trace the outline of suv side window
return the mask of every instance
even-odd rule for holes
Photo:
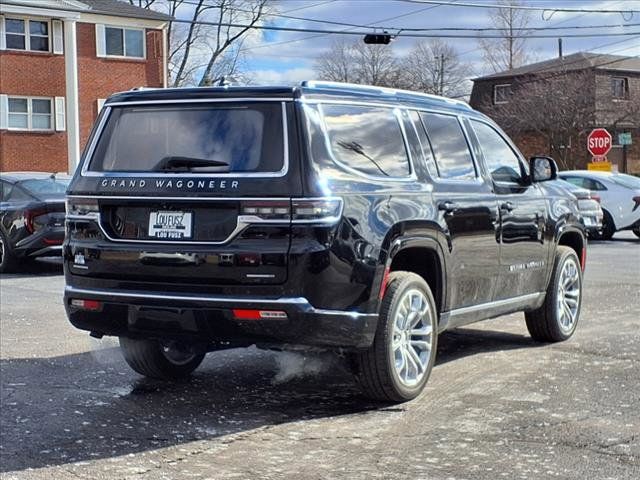
[[[440,179],[461,180],[476,179],[477,175],[469,147],[461,125],[457,117],[449,115],[421,112],[420,116],[427,132],[436,162]]]
[[[365,174],[380,177],[406,177],[410,175],[411,170],[403,136],[398,118],[393,109],[389,108],[364,106],[323,104],[321,109],[326,127],[331,149],[336,160],[341,164]]]
[[[478,141],[480,145],[488,172],[496,182],[501,182],[518,183],[522,178],[522,171],[521,164],[518,157],[501,135],[492,127],[482,122],[471,120],[472,125]]]

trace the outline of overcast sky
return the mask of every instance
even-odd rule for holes
[[[490,27],[489,9],[456,6],[420,4],[418,0],[280,0],[275,3],[279,13],[315,19],[401,28],[405,27]],[[360,39],[354,36],[321,35],[308,33],[263,31],[254,33],[245,42],[246,63],[245,68],[250,71],[255,83],[289,83],[314,78],[314,59],[329,47],[332,41],[337,38]],[[615,13],[569,13],[557,12],[549,17],[551,12],[533,11],[531,27],[564,27],[588,25],[619,25],[615,27],[588,31],[602,33],[639,32],[636,36],[617,37],[611,36],[584,38],[564,38],[564,55],[582,51],[589,51],[621,55],[640,56],[640,13],[622,15]],[[533,6],[603,9],[619,9],[640,10],[640,0],[527,0],[527,4]],[[469,65],[469,79],[487,72],[476,39],[451,39],[462,60]],[[537,60],[544,60],[557,56],[557,38],[531,39],[527,44]],[[341,30],[347,27],[334,26],[267,16],[267,22],[272,25]],[[410,38],[397,38],[388,47],[399,55],[406,53],[417,40]],[[494,4],[494,0],[456,0],[462,3],[477,3]],[[581,33],[585,30],[562,30],[553,33]],[[625,23],[639,25],[624,27]]]

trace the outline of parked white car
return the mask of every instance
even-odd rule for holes
[[[625,230],[632,230],[640,239],[640,178],[625,174],[580,170],[559,172],[559,177],[573,184],[591,191],[600,198],[600,202],[603,210],[604,217],[601,238],[610,239],[616,231]]]

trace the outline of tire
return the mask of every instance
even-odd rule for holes
[[[636,228],[632,230],[632,231],[636,237],[640,238],[640,228]]]
[[[602,230],[599,237],[603,240],[609,240],[612,238],[616,231],[615,225],[611,216],[610,213],[605,210],[603,213],[603,223]]]
[[[410,272],[395,272],[390,275],[385,295],[381,303],[379,318],[374,342],[370,348],[356,355],[355,360],[356,377],[365,395],[374,400],[399,403],[413,399],[421,393],[428,380],[435,361],[437,345],[437,328],[438,316],[435,302],[429,286],[422,277]]]
[[[534,340],[542,342],[556,342],[565,341],[573,335],[578,323],[582,299],[582,272],[577,255],[573,249],[560,245],[557,249],[552,276],[546,294],[545,303],[538,309],[524,314],[528,331]]]
[[[126,361],[131,368],[138,373],[150,378],[166,380],[174,380],[187,377],[200,365],[204,358],[205,353],[198,353],[188,346],[179,347],[175,344],[171,346],[166,346],[155,340],[142,340],[119,337],[121,350]]]
[[[0,231],[0,273],[8,273],[14,271],[17,265],[17,259],[13,252],[10,244],[3,233]]]

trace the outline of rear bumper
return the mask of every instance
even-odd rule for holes
[[[65,232],[63,228],[45,228],[18,241],[13,248],[14,252],[19,256],[31,257],[52,256],[61,255]]]
[[[67,286],[65,290],[64,301],[69,320],[77,328],[105,335],[168,339],[191,338],[198,341],[304,345],[311,346],[341,348],[367,348],[372,344],[377,324],[378,314],[316,309],[303,297],[268,298],[173,294],[162,292],[144,292],[117,290],[86,289]],[[286,312],[287,319],[238,320],[234,318],[232,309],[278,310]],[[100,304],[97,310],[86,310],[70,304],[74,300],[97,300]]]

